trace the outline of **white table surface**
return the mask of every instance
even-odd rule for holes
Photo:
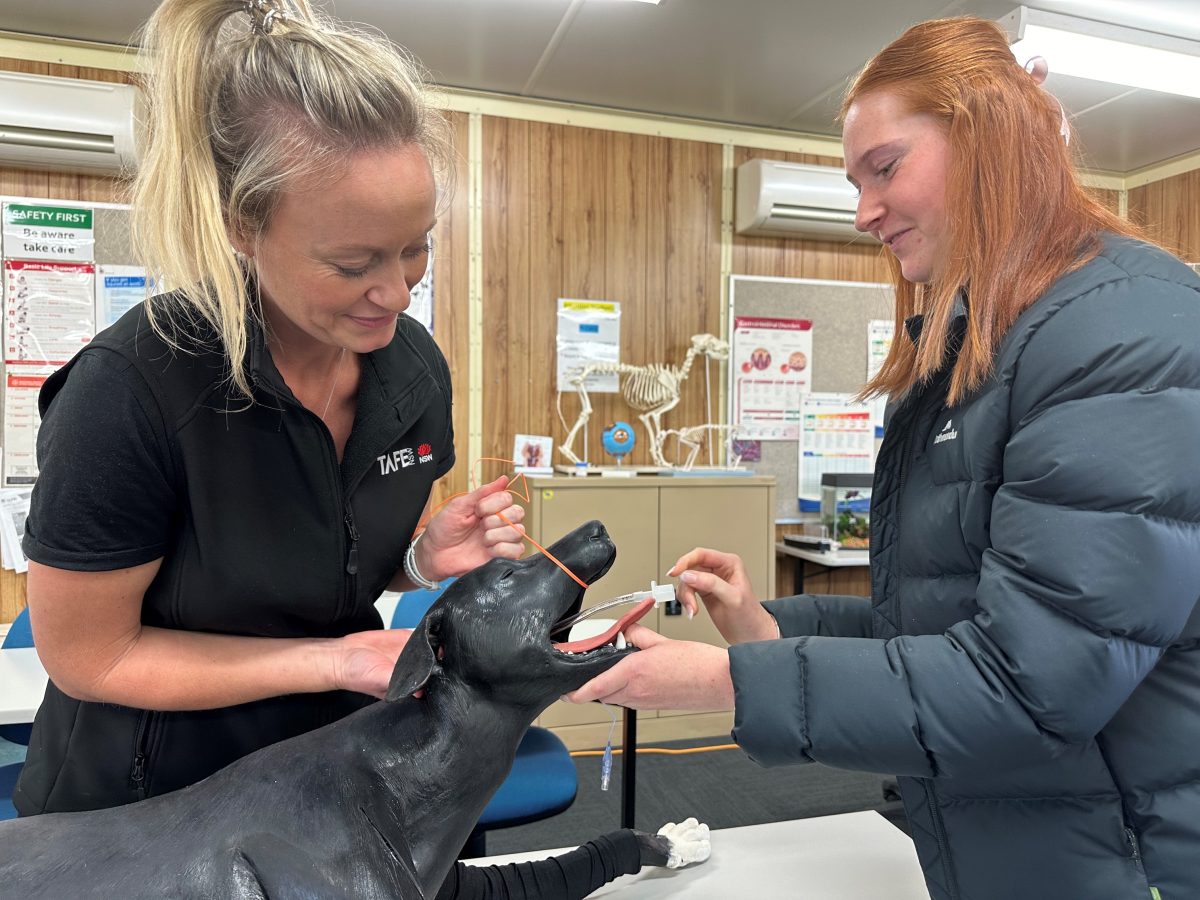
[[[844,567],[869,566],[869,550],[847,550],[823,552],[798,548],[779,541],[775,546],[778,553],[829,567]]]
[[[16,649],[0,649],[0,724],[31,723],[44,696],[48,677],[34,648],[20,648]]]
[[[846,814],[718,830],[712,833],[712,857],[702,864],[680,870],[644,868],[637,875],[623,876],[589,896],[617,900],[655,900],[685,896],[691,900],[896,900],[930,900],[912,842],[905,834],[873,811]],[[507,863],[540,859],[559,851],[546,850],[469,860],[471,864]]]

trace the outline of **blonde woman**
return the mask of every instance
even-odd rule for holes
[[[701,599],[731,645],[729,650],[669,640],[636,627],[626,637],[642,648],[574,695],[649,708],[733,708],[738,744],[764,765],[810,762],[897,775],[912,833],[933,900],[1200,898],[1200,481],[1192,452],[1200,441],[1200,279],[1171,255],[1144,242],[1081,189],[1073,169],[1066,116],[1032,71],[1015,62],[995,23],[960,17],[915,25],[870,61],[853,83],[843,105],[845,162],[860,193],[856,226],[883,241],[896,285],[898,333],[887,361],[868,389],[897,399],[876,466],[871,535],[872,598],[798,596],[759,604],[737,556],[697,549],[677,562],[685,605]]]
[[[382,695],[407,633],[383,630],[372,603],[384,589],[435,583],[497,556],[520,556],[522,512],[499,480],[449,504],[413,539],[428,514],[431,487],[454,463],[449,367],[428,333],[405,314],[411,290],[427,269],[437,209],[435,179],[450,157],[443,123],[426,105],[417,68],[396,46],[318,16],[306,1],[165,0],[146,26],[148,133],[134,203],[135,239],[147,265],[175,289],[123,317],[49,380],[41,397],[40,472],[26,533],[29,603],[36,642],[51,679],[13,802],[22,815],[119,805],[183,787],[260,747],[328,723]]]

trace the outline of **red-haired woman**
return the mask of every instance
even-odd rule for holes
[[[1200,278],[1097,203],[1077,182],[1063,109],[1012,56],[1001,29],[988,21],[960,18],[917,24],[871,60],[853,83],[842,107],[848,175],[861,192],[856,225],[884,242],[896,285],[896,314],[906,330],[867,389],[897,401],[878,459],[873,493],[872,598],[792,597],[759,604],[736,556],[698,549],[676,563],[686,605],[701,598],[731,645],[727,651],[631,629],[627,637],[644,648],[575,694],[640,707],[735,708],[735,739],[764,766],[806,761],[897,775],[931,896],[945,898],[1200,898],[1200,481],[1191,452],[1200,444]]]

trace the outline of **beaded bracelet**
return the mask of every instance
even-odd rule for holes
[[[438,589],[441,581],[432,581],[424,577],[417,568],[415,557],[415,552],[418,541],[423,537],[423,530],[411,542],[405,554],[404,561],[404,571],[410,580],[421,587],[432,590]]]

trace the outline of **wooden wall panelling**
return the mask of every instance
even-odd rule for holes
[[[528,420],[507,419],[503,424],[509,453],[515,433],[532,433],[552,436],[556,444],[564,435],[555,409],[556,311],[558,298],[572,296],[562,292],[564,266],[563,237],[566,218],[577,213],[565,208],[563,196],[568,167],[564,157],[563,126],[530,123],[529,156],[523,169],[524,181],[522,187],[529,199],[527,210],[528,220],[520,237],[530,251],[527,281],[515,299],[528,326],[527,377],[523,384],[504,384],[506,391],[524,393]],[[572,394],[564,398],[564,415],[572,422],[577,410]],[[553,452],[549,464],[561,461]]]
[[[538,300],[538,311],[547,310],[552,316],[556,297],[579,299],[621,301],[622,360],[628,360],[625,345],[631,325],[636,326],[638,311],[625,296],[625,285],[609,279],[606,242],[609,231],[608,191],[610,174],[607,163],[609,148],[606,132],[588,128],[562,127],[555,130],[562,147],[561,212],[561,279],[558,295]],[[594,411],[588,427],[588,460],[601,460],[600,434],[615,418],[628,419],[626,408],[613,394],[590,394]],[[570,391],[563,396],[564,414],[569,425],[574,417],[567,410],[578,410],[576,399]],[[555,389],[532,384],[534,394],[550,400]],[[555,358],[552,344],[548,359]],[[577,442],[577,455],[582,444]]]
[[[756,237],[735,234],[733,241],[733,260],[732,271],[736,274],[775,277],[809,278],[848,281],[885,282],[890,278],[880,245],[874,243],[802,240],[790,238]],[[807,164],[839,167],[844,163],[840,158],[735,147],[734,168],[753,158],[765,158]]]
[[[484,260],[488,338],[484,404],[485,446],[507,457],[517,431],[551,434],[558,443],[566,434],[556,412],[557,393],[554,372],[557,298],[612,300],[622,303],[622,359],[631,363],[681,362],[693,333],[719,330],[719,145],[487,118],[484,130],[485,159]],[[600,432],[616,418],[632,421],[639,438],[631,463],[649,462],[645,436],[635,414],[619,395],[592,395],[593,413],[588,430],[587,457],[602,462]],[[685,402],[668,416],[667,425],[703,422],[703,378],[694,376],[685,386]],[[563,416],[572,425],[580,409],[573,390],[562,396]],[[583,456],[582,438],[574,449]]]
[[[467,169],[469,116],[462,113],[450,112],[445,114],[451,129],[455,150],[455,191],[438,211],[438,221],[433,233],[434,301],[434,336],[450,366],[453,395],[453,427],[458,453],[455,468],[434,487],[433,502],[438,504],[454,493],[466,490],[468,485],[466,449],[469,426],[469,389],[468,368],[469,346],[469,221],[468,210],[470,201]]]
[[[1194,170],[1129,190],[1128,195],[1128,207],[1130,219],[1146,228],[1149,236],[1191,263],[1200,262],[1200,170]]]
[[[527,363],[515,357],[513,344],[523,347],[527,342],[524,320],[529,308],[519,299],[526,286],[520,278],[529,271],[523,264],[522,252],[528,245],[528,219],[522,198],[527,196],[529,157],[529,123],[512,120],[485,118],[484,123],[484,159],[482,196],[483,274],[483,455],[507,458],[511,455],[511,437],[505,442],[507,419],[524,401],[522,388],[513,389],[517,374]],[[511,280],[509,267],[516,260]]]
[[[26,582],[26,575],[6,569],[0,569],[0,623],[12,622],[27,603]]]
[[[506,243],[494,248],[496,257],[504,256],[508,285],[521,287],[527,302],[507,303],[502,307],[489,309],[484,321],[507,319],[506,338],[503,343],[507,356],[507,380],[496,386],[507,392],[507,423],[513,427],[495,448],[484,448],[490,455],[500,458],[511,458],[513,443],[512,436],[519,431],[523,432],[544,418],[545,410],[534,408],[532,395],[523,386],[534,381],[541,361],[534,350],[533,337],[536,318],[545,321],[545,316],[536,316],[530,306],[531,297],[529,290],[532,256],[529,238],[531,205],[531,184],[535,179],[535,169],[531,154],[531,128],[528,122],[509,122],[509,147],[510,163],[515,163],[522,177],[509,181],[505,200],[505,215],[519,231],[509,234]],[[488,474],[499,474],[494,467]]]
[[[1120,216],[1120,191],[1101,188],[1087,188],[1088,192],[1099,202],[1112,213]]]
[[[601,163],[605,189],[600,213],[604,222],[603,264],[606,269],[607,299],[622,303],[621,360],[635,364],[655,358],[651,335],[655,332],[652,322],[655,302],[646,285],[652,258],[662,256],[654,251],[655,237],[650,228],[648,213],[652,190],[651,161],[648,155],[650,143],[659,139],[614,132],[603,134]],[[634,411],[617,395],[605,395],[594,399],[599,401],[589,428],[588,458],[595,462],[613,462],[604,456],[600,443],[601,432],[615,419],[625,420],[634,426],[637,442],[631,462],[646,463],[650,461],[644,433]],[[570,425],[578,404],[573,394],[563,396],[564,415]]]
[[[690,336],[700,333],[721,334],[720,239],[722,148],[717,144],[675,140],[668,145],[666,249],[666,319],[658,353],[646,361],[661,361],[679,365],[690,347]],[[682,389],[680,404],[663,418],[666,428],[702,424],[710,419],[705,403],[706,365],[710,371],[712,419],[717,416],[725,366],[698,356]],[[666,446],[669,455],[674,447],[673,443]],[[698,459],[706,464],[707,455]]]
[[[665,335],[670,334],[672,317],[676,308],[667,285],[667,247],[670,240],[671,212],[664,201],[668,173],[671,168],[671,140],[666,138],[646,138],[641,161],[634,160],[635,166],[641,168],[643,174],[640,185],[646,207],[643,232],[646,255],[644,265],[641,321],[635,330],[636,340],[630,345],[630,360],[642,364],[665,358]],[[647,452],[637,459],[649,462],[651,456]]]

